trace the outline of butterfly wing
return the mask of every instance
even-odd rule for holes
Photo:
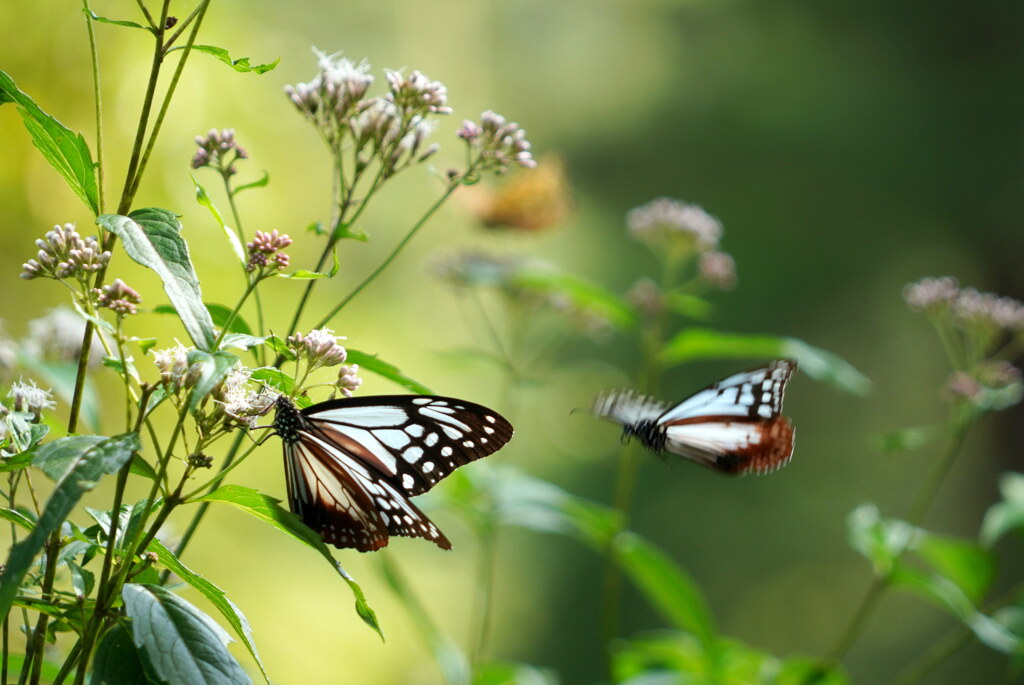
[[[489,408],[459,399],[435,396],[396,395],[338,399],[317,404],[302,410],[303,415],[316,426],[323,437],[378,474],[390,487],[408,497],[424,493],[459,466],[494,453],[511,439],[513,429],[507,420]]]
[[[784,466],[791,459],[794,442],[794,430],[790,422],[781,415],[785,387],[797,364],[789,360],[777,360],[764,367],[736,374],[711,385],[663,413],[658,419],[658,427],[664,433],[666,450],[720,471],[734,474],[767,473]]]
[[[641,395],[631,390],[619,390],[602,394],[597,397],[592,407],[592,413],[598,416],[609,419],[628,426],[633,426],[644,421],[656,421],[665,411],[668,406],[654,398]]]
[[[387,545],[389,535],[424,538],[434,542],[444,549],[451,549],[451,543],[424,514],[404,496],[396,490],[371,467],[363,464],[336,444],[312,423],[295,431],[299,439],[285,442],[285,460],[286,480],[290,507],[309,527],[321,534],[325,541],[339,548],[355,548],[360,551],[372,551]]]

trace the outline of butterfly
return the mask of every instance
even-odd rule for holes
[[[510,440],[514,430],[509,422],[491,409],[459,399],[421,395],[370,396],[330,400],[300,409],[284,394],[275,401],[274,431],[282,438],[288,498],[292,512],[335,547],[371,551],[387,546],[390,535],[426,538],[444,549],[452,548],[448,538],[408,499],[427,491],[456,468],[497,451]]]
[[[671,407],[654,398],[639,395],[631,391],[614,391],[597,397],[592,410],[595,415],[623,424],[623,440],[635,436],[648,450],[675,454],[721,472],[732,474],[768,473],[784,466],[792,456],[794,441],[794,428],[787,418],[781,415],[785,387],[796,367],[796,361],[776,360],[765,366],[730,376],[713,384]]]

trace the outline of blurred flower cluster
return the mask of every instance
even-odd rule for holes
[[[408,165],[424,161],[437,151],[437,145],[424,146],[434,126],[433,117],[450,113],[445,86],[416,70],[407,76],[392,70],[385,72],[390,92],[380,96],[367,96],[374,79],[369,73],[370,65],[365,61],[357,63],[338,54],[330,55],[318,52],[318,72],[311,81],[285,87],[285,92],[294,105],[318,130],[333,150],[340,152],[342,144],[347,142],[355,147],[357,171],[361,171],[374,160],[380,163],[382,176],[387,178]]]
[[[76,230],[74,224],[69,223],[62,226],[57,225],[42,238],[35,241],[39,250],[36,257],[23,264],[21,279],[50,278],[61,280],[73,278],[83,283],[87,282],[93,273],[105,267],[110,260],[111,252],[102,250],[95,236],[82,237]]]
[[[925,278],[904,288],[904,300],[911,309],[926,314],[934,325],[955,370],[946,384],[945,394],[955,400],[962,400],[979,410],[1002,409],[1018,403],[1024,395],[1021,370],[1008,361],[1024,341],[1024,303],[1012,298],[961,287],[956,278],[948,277]]]
[[[705,282],[713,287],[724,290],[732,289],[736,283],[735,261],[728,253],[717,250],[723,231],[721,223],[699,206],[674,199],[662,197],[629,211],[627,215],[628,230],[634,238],[647,244],[659,258],[673,265],[693,257],[698,259],[698,273]]]
[[[484,111],[479,124],[470,120],[465,120],[457,133],[478,155],[480,172],[492,171],[499,174],[505,174],[513,163],[525,168],[533,168],[537,166],[531,152],[531,145],[527,139],[525,131],[516,122],[507,122],[504,117],[492,111]]]
[[[248,158],[248,154],[235,140],[235,133],[233,129],[224,129],[220,132],[212,128],[206,136],[198,136],[194,139],[198,147],[192,159],[192,167],[196,169],[207,167],[217,171],[226,178],[236,174],[237,170],[234,164],[239,160],[244,160]]]

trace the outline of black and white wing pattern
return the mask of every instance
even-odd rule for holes
[[[631,391],[616,391],[598,397],[593,407],[593,414],[623,424],[625,437],[636,436],[649,450],[673,453],[719,471],[733,474],[768,473],[786,465],[793,454],[794,430],[788,419],[781,415],[785,386],[796,367],[796,361],[777,359],[766,366],[736,374],[711,385],[671,408],[655,399],[638,395]]]
[[[502,416],[483,406],[451,397],[414,396],[372,396],[331,400],[299,410],[286,396],[277,399],[274,429],[283,438],[289,506],[309,526],[320,533],[327,542],[341,548],[353,547],[368,552],[386,546],[390,535],[425,538],[448,550],[451,543],[408,498],[425,492],[457,467],[495,452],[511,439],[513,428]]]

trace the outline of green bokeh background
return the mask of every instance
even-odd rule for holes
[[[281,57],[279,68],[265,75],[240,75],[199,54],[190,62],[136,205],[180,211],[205,293],[236,293],[240,280],[218,230],[194,201],[188,166],[196,133],[232,126],[252,157],[242,174],[270,173],[270,188],[241,196],[248,230],[277,228],[301,239],[291,250],[294,265],[311,267],[317,251],[301,230],[329,213],[329,168],[317,137],[282,95],[283,85],[310,79],[316,67],[310,46],[370,60],[380,87],[383,67],[418,69],[446,84],[455,113],[437,130],[439,170],[462,159],[454,133],[461,119],[492,108],[524,124],[538,153],[555,152],[564,159],[574,190],[575,214],[568,226],[536,236],[487,236],[455,201],[438,216],[389,272],[333,324],[354,348],[379,353],[434,390],[494,404],[504,396],[497,373],[453,359],[452,350],[487,345],[484,329],[429,269],[439,254],[470,245],[541,256],[620,291],[658,267],[650,254],[624,236],[624,211],[663,194],[699,203],[724,222],[724,248],[737,260],[740,285],[720,298],[715,325],[729,331],[793,335],[842,355],[876,382],[872,396],[855,399],[799,376],[786,401],[800,434],[793,465],[771,477],[730,480],[691,466],[651,462],[642,469],[635,528],[670,552],[702,584],[724,632],[777,654],[822,653],[836,637],[869,582],[868,564],[845,546],[844,515],[861,502],[876,501],[886,515],[901,516],[936,455],[931,449],[889,456],[871,448],[870,437],[904,426],[939,422],[944,412],[937,392],[948,370],[933,332],[899,299],[902,286],[923,276],[951,274],[983,290],[1022,296],[1024,6],[1001,2],[573,0],[299,3],[215,1],[201,39],[259,63]],[[434,683],[440,677],[403,611],[390,597],[371,558],[343,552],[342,561],[362,581],[389,635],[384,645],[354,617],[348,592],[316,556],[234,511],[214,511],[185,561],[224,588],[247,615],[275,683]],[[495,630],[489,654],[553,667],[567,683],[597,682],[602,676],[598,603],[603,565],[592,553],[566,540],[514,531],[500,535]],[[516,445],[496,457],[587,497],[609,502],[618,444],[615,429],[568,412],[604,386],[626,383],[633,348],[614,340],[574,345],[579,360],[551,371],[543,388],[517,393],[509,413],[517,428]],[[89,224],[88,213],[31,146],[14,108],[0,108],[0,313],[9,336],[21,337],[28,319],[66,299],[58,285],[17,278],[39,235],[56,223]],[[7,2],[0,6],[0,66],[46,110],[93,141],[91,81],[84,23],[75,2]],[[984,421],[953,472],[927,524],[936,531],[974,536],[1001,472],[1020,468],[1022,412],[1019,407]],[[441,512],[437,519],[456,547],[451,553],[402,539],[389,548],[442,625],[464,644],[472,625],[476,557],[469,529]],[[119,189],[148,67],[149,38],[141,32],[100,25],[110,197]],[[903,595],[890,595],[846,662],[855,683],[882,682],[953,625],[938,610]],[[346,245],[340,278],[319,287],[319,312],[375,266],[439,190],[424,169],[404,174],[363,218],[371,242]],[[1003,682],[1006,658],[972,645],[928,683]],[[234,476],[241,484],[284,496],[279,447],[271,441]],[[679,398],[738,365],[704,364],[671,373],[664,393]],[[114,272],[137,287],[150,305],[163,301],[158,282],[132,264]],[[629,634],[662,626],[654,614],[632,597],[625,615]],[[271,310],[289,311],[301,286],[279,281],[267,289]],[[1016,541],[1004,541],[1001,586],[1024,568]],[[185,337],[170,319],[139,319],[139,333]],[[135,20],[133,3],[96,0],[96,13]],[[368,377],[366,393],[394,392],[394,385]]]

